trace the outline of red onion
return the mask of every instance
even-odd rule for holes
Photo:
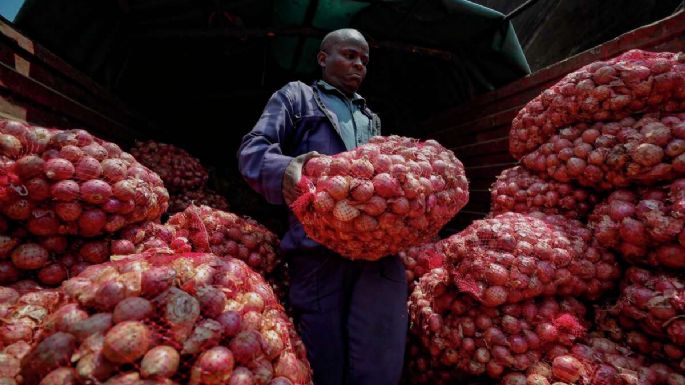
[[[368,143],[354,150],[331,156],[320,156],[307,162],[313,162],[311,166],[305,165],[301,185],[303,193],[291,206],[310,237],[345,256],[354,259],[376,259],[431,240],[442,226],[465,205],[468,198],[467,184],[462,165],[453,153],[432,140],[418,142],[404,136],[374,137]]]
[[[516,212],[520,213],[541,212],[548,214],[560,214],[572,219],[583,219],[596,203],[596,196],[587,190],[568,183],[558,182],[548,177],[540,177],[519,166],[504,170],[493,184],[491,188],[491,210],[490,215],[494,216],[506,212]]]
[[[142,164],[159,174],[163,181],[165,186],[172,191],[180,191],[196,189],[204,185],[208,178],[208,174],[206,170],[199,161],[183,149],[170,144],[160,143],[150,140],[145,142],[138,142],[131,149],[131,154]]]
[[[664,52],[658,53],[636,50],[632,50],[610,60],[591,63],[567,75],[561,80],[528,103],[513,120],[510,135],[510,151],[514,157],[518,159],[535,150],[548,140],[563,127],[581,122],[616,121],[635,113],[659,111],[673,112],[683,110],[683,97],[679,90],[684,79],[676,53]],[[663,134],[653,133],[650,139],[658,143],[663,139]],[[614,87],[615,82],[621,82],[622,87]],[[659,68],[653,64],[659,62]],[[591,135],[586,138],[590,139],[595,135]]]

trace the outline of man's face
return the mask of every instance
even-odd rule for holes
[[[358,90],[366,74],[366,68],[369,58],[369,47],[365,40],[358,38],[348,38],[330,45],[325,51],[320,51],[317,58],[320,66],[323,68],[323,80],[339,89],[348,95],[351,95]]]

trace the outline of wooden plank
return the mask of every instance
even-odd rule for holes
[[[120,109],[123,114],[134,115],[121,101],[116,98],[108,91],[89,77],[80,72],[60,58],[42,46],[34,43],[29,39],[17,31],[10,25],[0,18],[0,39],[17,53],[23,53],[23,56],[29,56],[55,72],[79,85],[95,97],[108,102]]]
[[[482,116],[487,115],[496,114],[506,110],[513,110],[509,123],[521,108],[547,88],[556,83],[556,80],[541,84],[531,88],[521,89],[519,93],[508,98],[494,100],[491,103],[475,106],[471,109],[448,114],[443,113],[432,119],[428,122],[421,123],[420,127],[448,127],[456,121],[462,121],[471,122],[479,120]],[[471,105],[470,101],[465,105]]]
[[[476,180],[488,180],[491,184],[500,173],[505,169],[512,167],[515,163],[507,163],[503,164],[499,164],[487,165],[477,168],[466,169],[466,175],[469,181]]]
[[[51,116],[66,114],[65,118],[41,123],[48,125],[62,125],[66,121],[78,122],[82,126],[107,138],[130,142],[139,135],[138,128],[152,133],[157,129],[148,121],[132,111],[114,96],[90,78],[78,71],[43,47],[35,43],[17,31],[8,23],[0,18],[0,62],[4,64],[2,80],[5,84],[6,95],[14,93],[28,102],[34,102],[33,112],[48,109],[54,112]],[[68,111],[59,111],[66,106]],[[31,116],[40,115],[32,112]]]
[[[138,132],[115,121],[63,94],[35,80],[22,75],[13,68],[0,62],[0,88],[4,89],[25,99],[31,100],[59,114],[63,114],[75,121],[81,122],[85,128],[103,138],[121,143],[130,143],[135,138],[141,136]]]
[[[129,126],[140,126],[139,121],[128,116],[119,109],[107,102],[87,91],[79,85],[62,76],[38,61],[36,61],[35,57],[25,56],[25,53],[14,53],[11,62],[2,61],[22,75],[33,79],[65,95],[86,105],[90,108],[111,117],[116,117],[120,120],[122,124]],[[0,49],[5,49],[4,43],[0,41]]]
[[[26,100],[7,90],[0,88],[0,115],[4,118],[18,120],[41,126],[71,127],[81,123],[74,122],[68,119],[62,114],[56,113],[39,105],[34,104],[31,100]]]
[[[483,115],[477,120],[465,122],[461,122],[458,124],[449,126],[430,134],[430,137],[441,143],[448,143],[457,139],[468,138],[477,135],[482,132],[499,128],[505,128],[507,134],[512,121],[518,111],[518,107],[487,115]]]
[[[456,154],[459,159],[465,167],[485,165],[495,163],[504,163],[509,162],[514,164],[515,160],[508,152],[501,152],[503,153],[489,154],[484,154],[465,157],[460,156],[460,154]]]
[[[481,141],[477,143],[461,145],[453,147],[447,147],[456,154],[459,154],[465,158],[470,156],[508,152],[509,141],[507,137],[498,138],[489,140]]]

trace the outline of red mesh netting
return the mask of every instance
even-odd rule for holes
[[[170,144],[160,143],[150,140],[143,142],[138,142],[131,148],[130,152],[138,161],[158,174],[164,182],[164,185],[171,191],[176,192],[196,189],[202,187],[206,182],[208,178],[208,172],[202,165],[199,160],[192,156],[185,150]]]
[[[588,337],[568,348],[557,349],[549,354],[545,361],[536,363],[524,373],[518,372],[509,373],[503,378],[502,385],[525,384],[547,385],[552,384],[585,385],[669,385],[680,384],[685,378],[662,364],[649,362],[644,356],[635,353],[629,348],[600,337]]]
[[[272,272],[277,264],[277,253],[279,242],[277,236],[266,228],[250,218],[243,217],[206,206],[199,206],[191,205],[181,213],[175,214],[168,220],[167,225],[174,229],[177,236],[184,237],[190,240],[194,252],[210,252],[219,256],[226,256],[238,258],[244,261],[258,272],[263,274]]]
[[[30,349],[32,344],[40,338],[43,332],[43,323],[47,318],[63,301],[64,297],[58,290],[41,288],[37,283],[30,281],[22,281],[7,287],[0,286],[0,383],[6,384],[11,383],[21,370],[20,362]]]
[[[135,250],[134,244],[120,238],[120,232],[111,235],[88,238],[73,236],[56,235],[50,236],[38,236],[31,234],[22,226],[14,221],[7,221],[0,216],[0,285],[13,283],[21,279],[32,279],[49,286],[57,286],[63,281],[78,274],[87,266],[108,261],[111,254],[132,254]],[[132,227],[146,226],[137,224]],[[151,225],[153,222],[144,222]]]
[[[0,349],[6,349],[11,345],[21,341],[29,344],[33,342],[39,327],[49,314],[53,312],[64,299],[62,293],[55,289],[46,289],[32,281],[21,281],[9,286],[0,286]]]
[[[51,130],[14,121],[2,120],[0,127],[0,174],[15,175],[14,179],[4,186],[4,193],[0,201],[0,212],[8,218],[24,225],[29,232],[38,236],[71,235],[90,237],[116,232],[128,224],[158,220],[168,206],[168,194],[160,179],[156,174],[140,164],[129,154],[123,151],[115,144],[98,139],[84,130]]]
[[[563,295],[580,296],[590,299],[596,299],[615,285],[620,277],[620,270],[614,256],[593,242],[591,231],[579,222],[559,216],[532,214],[504,213],[493,218],[476,221],[462,232],[454,235],[444,241],[446,260],[455,281],[460,289],[489,306],[512,303],[539,296]]]
[[[636,191],[623,189],[615,191],[603,202],[596,207],[589,218],[589,225],[594,231],[594,236],[601,245],[617,250],[629,263],[650,265],[681,269],[685,268],[685,179],[679,179],[666,186],[640,189]]]
[[[640,321],[620,314],[616,310],[613,304],[607,307],[605,306],[596,306],[594,324],[595,333],[606,337],[618,343],[624,344],[636,352],[649,358],[651,361],[661,363],[669,367],[682,373],[684,368],[683,361],[685,358],[685,349],[669,340],[648,334],[643,331],[640,325]]]
[[[585,307],[575,299],[546,297],[498,307],[488,307],[478,303],[468,295],[462,294],[452,282],[447,271],[439,268],[421,278],[410,298],[409,308],[414,330],[435,361],[441,365],[473,375],[486,374],[493,378],[501,378],[507,369],[526,370],[557,345],[570,347],[576,338],[584,334],[583,318],[585,314]]]
[[[434,357],[430,353],[423,345],[419,336],[410,331],[407,340],[404,367],[400,385],[443,385],[466,384],[473,383],[471,376],[450,366],[443,365]]]
[[[177,252],[189,252],[193,251],[190,241],[187,237],[183,237],[177,234],[176,228],[167,224],[148,222],[127,227],[118,234],[118,239],[113,242],[117,250],[113,250],[112,254],[121,255],[126,255],[148,251],[163,251],[167,249],[171,249]]]
[[[210,254],[163,254],[147,253],[104,264],[89,267],[77,277],[65,282],[62,289],[71,300],[51,314],[45,322],[52,326],[21,360],[21,383],[29,385],[65,379],[81,383],[135,383],[140,380],[152,380],[156,383],[177,384],[210,384],[241,383],[270,384],[311,384],[310,371],[303,346],[290,321],[265,281],[240,260],[215,257]]]
[[[642,269],[631,267],[626,272],[625,277],[622,283],[621,294],[615,306],[609,312],[614,315],[631,319],[647,334],[661,339],[681,347],[685,348],[685,280],[677,276],[662,272],[652,272]]]
[[[406,269],[406,276],[409,287],[409,292],[413,291],[415,282],[423,276],[436,268],[444,267],[444,254],[441,241],[437,241],[418,246],[411,247],[398,253]]]
[[[536,150],[528,154],[521,159],[522,164],[534,171],[548,175],[556,180],[563,182],[576,181],[582,185],[605,190],[610,190],[635,184],[651,184],[672,179],[685,173],[685,114],[659,116],[655,114],[645,115],[638,120],[629,117],[617,122],[602,122],[591,125],[583,123],[562,129]]]
[[[618,121],[633,114],[660,111],[672,112],[685,110],[685,54],[665,52],[656,53],[636,50],[632,50],[610,60],[594,62],[571,73],[528,103],[513,120],[510,132],[510,152],[517,160],[549,140],[560,128],[580,122]]]
[[[229,208],[229,204],[224,196],[210,189],[206,188],[205,189],[197,190],[183,191],[177,194],[171,194],[170,198],[169,211],[171,213],[181,212],[191,205],[208,206],[220,210],[227,211]]]
[[[590,191],[572,184],[559,182],[550,178],[536,175],[522,167],[516,167],[504,170],[498,177],[491,187],[491,204],[490,215],[494,216],[506,212],[528,213],[533,212],[540,212],[548,214],[559,214],[571,219],[584,219],[597,201],[596,195]]]
[[[369,143],[350,151],[331,156],[322,156],[311,159],[305,164],[300,185],[304,192],[292,205],[293,211],[303,225],[306,232],[312,239],[349,258],[374,260],[384,256],[397,253],[403,249],[430,241],[444,224],[452,218],[468,201],[468,185],[461,162],[451,152],[433,140],[422,142],[409,138],[391,136],[372,138]]]

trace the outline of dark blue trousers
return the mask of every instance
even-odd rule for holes
[[[407,287],[404,268],[398,256],[386,257],[377,261],[353,261],[345,259],[329,251],[292,255],[288,258],[291,283],[289,297],[295,312],[295,322],[307,350],[308,357],[314,373],[314,385],[395,385],[399,382],[402,370],[408,322],[407,307]]]

